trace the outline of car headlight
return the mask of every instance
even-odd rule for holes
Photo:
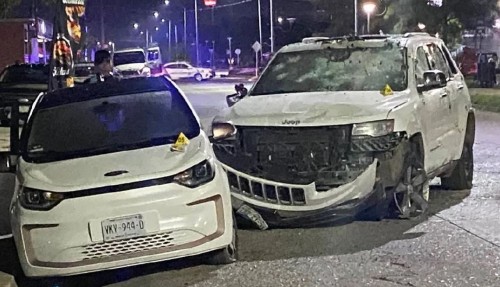
[[[200,186],[213,180],[215,176],[215,171],[213,165],[209,160],[206,160],[199,164],[198,164],[191,168],[178,174],[174,178],[174,182],[187,187],[194,188]]]
[[[141,74],[146,75],[150,75],[151,73],[151,69],[149,67],[145,67],[141,70]]]
[[[227,122],[214,122],[212,125],[212,135],[214,140],[221,140],[233,137],[235,135],[236,135],[237,131],[236,127],[231,123]]]
[[[20,202],[23,207],[27,209],[38,210],[49,210],[57,205],[64,199],[64,195],[60,193],[51,192],[47,191],[39,190],[26,187],[22,187],[20,191]]]
[[[354,124],[352,132],[352,136],[368,136],[377,137],[386,135],[392,133],[394,130],[394,120],[382,120],[384,121],[366,122],[367,123]]]

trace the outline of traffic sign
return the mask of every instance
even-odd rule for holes
[[[204,4],[207,6],[212,7],[216,5],[216,0],[204,0]]]
[[[240,55],[241,53],[241,49],[236,49],[235,52],[236,55]]]
[[[261,45],[257,40],[252,46],[252,49],[257,53],[261,50],[262,46]]]

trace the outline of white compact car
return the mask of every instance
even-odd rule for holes
[[[20,156],[10,161],[3,155],[3,170],[7,171],[8,162],[17,162],[17,185],[11,205],[11,218],[12,230],[22,267],[26,275],[31,277],[72,275],[166,260],[211,252],[207,258],[209,263],[224,264],[236,261],[236,241],[228,181],[225,173],[215,159],[208,137],[201,129],[199,120],[185,97],[173,83],[163,78],[139,78],[93,84],[41,95],[35,102],[22,135]]]
[[[216,75],[212,69],[204,68],[193,67],[193,66],[186,62],[171,62],[173,63],[168,63],[164,65],[164,69],[166,73],[172,80],[187,79],[193,79],[199,82],[212,78]]]
[[[113,54],[113,59],[114,71],[119,77],[123,78],[146,77],[151,77],[151,69],[148,64],[144,50],[141,48],[133,48],[131,49],[127,49],[115,51]]]
[[[428,206],[430,178],[440,177],[443,187],[451,189],[468,189],[472,188],[475,118],[468,90],[463,77],[443,41],[424,33],[411,34],[308,39],[303,43],[292,44],[281,49],[273,59],[247,95],[240,93],[228,97],[228,104],[232,106],[228,114],[217,118],[213,125],[214,151],[228,174],[235,208],[258,219],[252,209],[262,216],[257,222],[280,226],[301,225],[319,225],[347,217],[380,219],[385,216],[412,218],[424,215]]]

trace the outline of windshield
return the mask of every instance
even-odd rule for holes
[[[94,71],[94,68],[91,66],[78,66],[80,67],[75,67],[75,76],[78,77],[86,77],[92,75]]]
[[[46,162],[140,148],[169,144],[174,142],[182,131],[188,138],[196,137],[200,132],[199,124],[188,105],[179,94],[175,95],[167,91],[125,95],[74,103],[43,109],[36,111],[28,132],[26,148],[24,152],[26,160],[36,162]]]
[[[380,48],[324,49],[281,53],[273,60],[253,89],[252,95],[278,94],[287,93],[333,91],[380,91],[388,83],[394,91],[400,91],[406,89],[407,83],[407,68],[405,62],[404,50],[398,47],[387,46]]]
[[[0,83],[28,83],[43,84],[47,84],[49,80],[49,66],[12,66],[5,69],[0,75]]]
[[[140,63],[144,63],[146,62],[144,53],[142,52],[123,52],[121,53],[115,53],[113,56],[113,64],[116,66],[128,64]]]

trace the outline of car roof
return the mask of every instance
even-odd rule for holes
[[[144,49],[140,48],[130,48],[126,49],[123,49],[114,51],[113,54],[121,53],[132,52],[140,52],[144,53]]]
[[[14,67],[23,68],[35,68],[39,69],[42,68],[46,68],[50,65],[46,64],[29,64],[24,63],[20,64],[15,64],[6,66],[5,68],[16,68]]]
[[[347,43],[360,43],[362,46],[364,42],[368,46],[386,43],[393,43],[403,47],[407,47],[419,42],[426,41],[436,41],[434,42],[442,41],[438,38],[434,37],[427,33],[415,32],[402,34],[385,34],[365,35],[353,36],[351,35],[335,37],[312,37],[304,38],[302,42],[288,45],[279,50],[278,53],[283,53],[322,49],[326,48],[329,44],[346,42]]]
[[[74,103],[87,101],[97,99],[102,99],[117,96],[143,93],[175,90],[175,87],[166,79],[162,77],[145,77],[143,78],[136,78],[120,80],[119,79],[103,82],[89,84],[56,90],[45,94],[38,100],[37,108],[49,108]]]

